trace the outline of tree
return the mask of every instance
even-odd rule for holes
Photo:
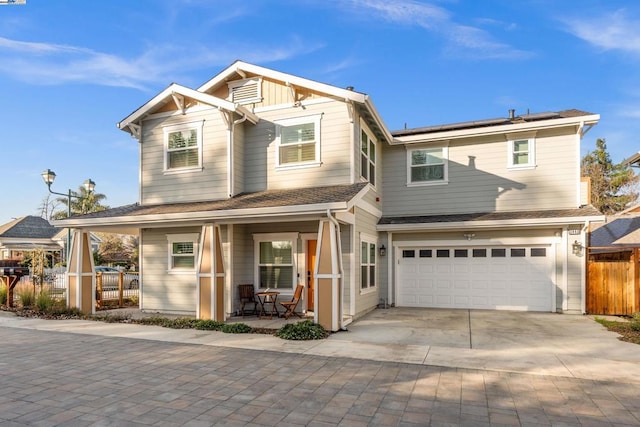
[[[605,214],[612,214],[623,210],[638,199],[637,187],[640,177],[636,175],[630,166],[626,164],[613,164],[607,149],[605,139],[597,139],[595,150],[588,153],[582,158],[581,167],[582,176],[589,177],[591,182],[591,204]]]
[[[85,189],[84,186],[80,186],[77,192],[72,191],[71,206],[72,215],[79,214],[84,214],[92,212],[104,211],[110,207],[106,205],[102,205],[102,202],[108,197],[105,195],[100,193],[90,192]],[[69,201],[67,197],[60,197],[55,200],[63,205],[66,209],[57,211],[52,214],[52,219],[59,219],[66,218],[68,213],[68,205]]]

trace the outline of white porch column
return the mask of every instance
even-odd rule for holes
[[[72,237],[67,267],[66,281],[67,293],[67,308],[78,308],[82,313],[89,314],[95,314],[95,287],[94,264],[89,233],[81,230],[75,230]]]
[[[225,277],[220,231],[219,225],[205,225],[202,230],[201,241],[199,253],[198,264],[197,299],[197,307],[196,314],[198,319],[210,319],[220,321],[226,320],[226,316],[224,308],[224,299]]]
[[[342,261],[340,242],[340,231],[337,223],[329,219],[320,221],[317,241],[315,273],[315,302],[314,321],[326,329],[334,332],[339,330],[342,325],[342,288],[343,284]]]

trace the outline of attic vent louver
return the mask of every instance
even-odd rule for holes
[[[235,81],[228,83],[229,89],[229,97],[232,102],[240,104],[245,104],[259,102],[262,100],[261,93],[261,79],[256,78],[237,81]]]

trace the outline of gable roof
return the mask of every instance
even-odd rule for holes
[[[244,107],[214,96],[194,90],[172,82],[168,87],[146,103],[140,107],[117,124],[118,128],[133,134],[137,133],[134,127],[137,121],[161,106],[170,98],[179,95],[193,99],[199,102],[231,112],[235,112],[246,117],[254,124],[258,122],[259,118],[254,114]]]
[[[55,236],[60,230],[60,229],[50,224],[46,219],[36,216],[25,216],[0,226],[0,238],[11,238],[34,239],[49,239]]]
[[[242,193],[231,198],[222,200],[166,204],[146,205],[133,204],[58,220],[55,223],[65,226],[83,226],[120,224],[149,223],[154,221],[164,222],[230,220],[236,218],[251,218],[265,216],[274,217],[288,215],[326,213],[327,209],[346,210],[351,207],[349,203],[358,198],[369,184],[363,182],[358,184],[278,190],[270,190],[248,193]]]

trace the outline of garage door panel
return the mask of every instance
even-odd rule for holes
[[[551,299],[553,284],[554,261],[548,248],[539,248],[535,251],[523,245],[514,247],[454,248],[411,248],[415,254],[424,253],[432,253],[434,257],[423,257],[401,258],[399,268],[398,299],[399,305],[421,307],[466,308],[548,311],[552,309]]]

